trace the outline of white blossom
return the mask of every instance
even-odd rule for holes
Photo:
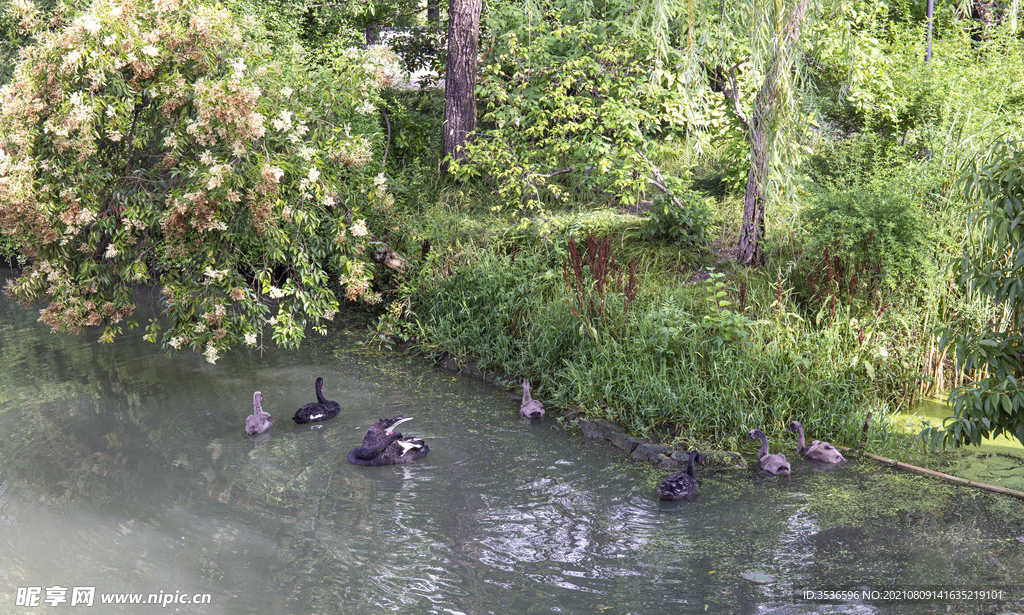
[[[203,353],[209,363],[215,364],[219,356],[219,352],[212,342],[207,344],[205,352]]]
[[[142,53],[151,57],[155,57],[159,55],[159,49],[154,45],[150,44],[142,48]]]
[[[367,97],[360,105],[356,110],[358,113],[366,115],[372,114],[376,112],[376,108],[374,104]]]
[[[75,218],[76,222],[81,225],[85,226],[90,224],[96,220],[96,213],[89,209],[84,209],[79,212]]]
[[[366,236],[368,232],[364,219],[358,219],[352,226],[350,230],[353,236],[359,237]]]
[[[287,98],[291,96],[294,91],[293,89],[287,86],[285,86],[285,87],[281,89],[281,94],[285,97]]]
[[[108,259],[116,258],[120,254],[116,247],[113,243],[112,243],[107,246],[104,256]]]
[[[227,275],[228,271],[227,269],[221,270],[215,270],[208,266],[204,271],[204,275],[214,281],[220,281]]]
[[[244,341],[246,345],[251,346],[255,346],[257,339],[257,334],[255,333],[251,332],[244,335]]]
[[[275,130],[280,131],[290,130],[292,126],[292,115],[290,111],[286,109],[282,109],[279,119],[271,120]]]
[[[308,173],[308,178],[311,183],[315,183],[320,177],[320,173],[315,166],[311,167]]]
[[[92,15],[83,15],[78,21],[81,26],[88,32],[94,35],[100,31],[102,24],[96,16]]]

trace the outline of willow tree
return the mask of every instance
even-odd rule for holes
[[[693,102],[693,114],[707,113],[715,106],[718,93],[725,98],[746,135],[750,153],[740,242],[737,260],[746,266],[762,263],[766,208],[772,202],[792,194],[791,174],[799,159],[799,136],[810,120],[801,104],[804,82],[802,32],[807,29],[814,6],[810,0],[766,0],[718,2],[655,0],[637,22],[637,27],[648,27],[656,41],[659,65],[654,75],[673,74]],[[676,31],[680,42],[674,50],[669,43]],[[698,141],[707,137],[707,133],[694,133],[693,138]],[[837,24],[833,24],[828,34],[835,35]]]

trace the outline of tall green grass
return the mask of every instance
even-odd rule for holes
[[[576,297],[561,269],[567,253],[564,236],[509,254],[507,249],[481,249],[460,256],[462,267],[439,255],[423,260],[414,276],[411,304],[415,315],[402,325],[423,349],[445,351],[464,360],[478,360],[484,368],[532,379],[538,397],[596,418],[615,420],[636,434],[685,446],[700,443],[733,450],[742,444],[749,429],[760,428],[777,437],[791,420],[801,420],[812,435],[853,446],[859,442],[866,411],[881,415],[893,407],[893,391],[900,384],[879,332],[847,315],[827,325],[795,314],[787,288],[780,295],[766,280],[751,286],[741,307],[737,289],[729,287],[722,276],[691,285],[666,283],[648,262],[639,264],[640,291],[627,316],[622,296],[609,289],[599,321],[580,315]],[[869,437],[877,443],[889,436],[885,418],[873,421]],[[629,240],[618,243],[620,253],[630,254]]]

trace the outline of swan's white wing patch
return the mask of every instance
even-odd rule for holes
[[[422,448],[422,444],[404,441],[396,441],[402,448],[402,455],[406,454],[409,450],[414,449],[418,449]]]

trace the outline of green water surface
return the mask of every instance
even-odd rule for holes
[[[749,471],[706,470],[694,501],[668,504],[657,501],[656,486],[668,473],[626,458],[606,443],[583,438],[550,418],[524,423],[509,394],[400,353],[368,353],[357,344],[366,323],[337,324],[326,337],[315,336],[298,351],[231,352],[212,365],[190,351],[169,359],[134,331],[109,345],[96,344],[96,334],[56,335],[36,320],[37,314],[0,300],[0,613],[391,613],[846,613],[997,613],[1024,609],[1024,512],[1019,501],[855,461],[833,470],[796,460],[791,441],[771,443],[794,461],[791,477],[776,478]],[[415,416],[401,431],[424,438],[432,448],[428,457],[412,464],[372,468],[351,466],[344,458],[378,417]],[[802,599],[803,591],[1002,590],[1004,600]],[[96,606],[18,606],[19,588],[95,586]],[[99,605],[99,593],[210,593],[207,605]],[[339,417],[315,426],[295,426],[289,416],[313,398],[313,380],[323,376],[326,396],[342,404]],[[267,438],[251,439],[242,431],[256,389],[277,423]]]

